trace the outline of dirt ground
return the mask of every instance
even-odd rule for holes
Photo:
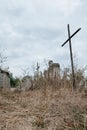
[[[47,89],[37,90],[31,90],[26,92],[14,91],[16,92],[6,91],[0,91],[0,130],[87,130],[87,97],[85,97],[83,92],[72,92],[66,89],[57,90],[53,90],[48,88]]]

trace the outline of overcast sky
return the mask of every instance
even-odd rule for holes
[[[28,68],[29,68],[30,74],[33,69],[32,70],[32,65],[36,65],[37,60],[38,61],[42,69],[45,65],[48,60],[52,60],[56,62],[60,63],[61,68],[66,67],[70,65],[69,48],[68,44],[61,48],[61,44],[68,38],[67,29],[67,24],[70,24],[71,35],[72,34],[80,27],[83,28],[72,38],[72,42],[73,54],[76,60],[75,61],[79,66],[83,66],[87,65],[87,34],[87,0],[0,0],[0,49],[3,50],[4,48],[4,55],[8,57],[6,65],[7,67],[8,65],[10,70],[14,75],[19,76],[21,75],[23,71],[21,70]]]

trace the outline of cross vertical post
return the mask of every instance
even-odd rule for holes
[[[67,25],[68,33],[69,42],[70,54],[71,63],[72,73],[72,84],[74,90],[76,88],[75,79],[74,64],[73,61],[73,57],[72,48],[70,35],[70,28],[69,24]]]

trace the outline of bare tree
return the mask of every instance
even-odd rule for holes
[[[0,68],[2,68],[4,64],[7,60],[7,59],[6,55],[5,57],[2,51],[0,51]]]
[[[29,75],[30,74],[29,69],[29,67],[22,69],[22,73],[23,77]]]

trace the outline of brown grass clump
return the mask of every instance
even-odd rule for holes
[[[32,90],[25,92],[4,92],[0,92],[0,130],[86,130],[87,128],[87,97],[83,96],[84,93],[80,92],[77,91],[73,92],[71,90],[64,88],[57,90],[59,89],[54,89],[53,86],[46,86],[42,89],[41,89],[30,91]]]

